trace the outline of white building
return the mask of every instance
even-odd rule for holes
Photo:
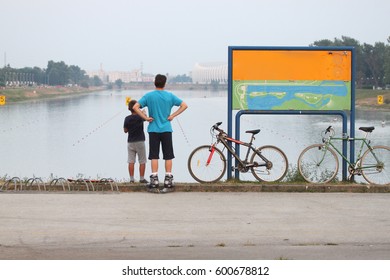
[[[192,79],[193,83],[202,84],[209,84],[213,82],[217,82],[221,84],[226,84],[228,80],[228,67],[227,63],[215,62],[217,63],[196,63],[193,69],[192,74]]]
[[[104,83],[116,83],[114,82],[120,79],[121,81],[125,83],[136,82],[149,82],[154,80],[154,76],[153,76],[149,74],[142,73],[142,69],[138,69],[130,71],[105,71],[101,68],[100,70],[96,71],[88,71],[87,74],[90,77],[98,76]]]
[[[107,73],[108,77],[108,81],[112,83],[120,79],[121,81],[125,83],[136,82],[142,82],[142,74],[141,70],[136,69],[138,70],[133,70],[129,72],[123,71],[112,71]]]

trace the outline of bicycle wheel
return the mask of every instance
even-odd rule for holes
[[[273,182],[278,181],[283,179],[287,172],[288,166],[288,161],[286,155],[278,148],[273,146],[264,146],[257,149],[257,153],[253,153],[251,159],[251,164],[255,164],[251,169],[253,175],[258,181]],[[260,157],[258,153],[259,153],[270,162],[265,166],[257,166],[260,165],[266,164],[264,160]]]
[[[339,162],[336,153],[331,149],[322,144],[314,144],[304,149],[301,153],[298,159],[298,168],[300,173],[307,182],[314,183],[327,183],[331,181],[336,177],[338,170],[339,166]]]
[[[210,183],[219,181],[223,176],[226,170],[226,159],[222,152],[217,148],[214,147],[213,150],[211,145],[205,145],[197,148],[190,154],[188,161],[188,169],[192,177],[197,181],[201,183]]]
[[[374,146],[372,151],[368,150],[363,154],[361,161],[362,175],[369,183],[373,184],[386,185],[390,183],[390,148],[386,146]]]

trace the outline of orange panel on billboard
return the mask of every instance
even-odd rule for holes
[[[232,79],[236,80],[322,80],[351,81],[351,67],[352,55],[351,51],[337,50],[245,50],[234,50],[232,53]]]

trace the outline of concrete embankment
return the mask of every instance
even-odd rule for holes
[[[206,184],[194,183],[184,183],[176,182],[175,189],[176,192],[297,192],[320,193],[334,193],[338,192],[345,193],[390,193],[390,185],[377,185],[350,183],[316,184],[296,183],[269,183],[247,182],[222,182]],[[145,184],[122,182],[106,181],[93,181],[80,179],[80,180],[70,182],[64,181],[60,181],[47,183],[37,180],[32,183],[18,181],[0,182],[0,190],[3,191],[108,191],[131,192],[148,192]]]
[[[340,192],[363,193],[390,193],[390,186],[359,184],[323,184],[319,185],[299,183],[294,184],[282,183],[277,184],[245,183],[216,183],[210,184],[188,183],[177,183],[175,187],[175,191],[180,192],[317,192],[321,193],[330,192]],[[126,192],[131,192],[146,191],[145,186],[140,184],[132,184],[124,183],[122,184],[118,184],[119,191]]]

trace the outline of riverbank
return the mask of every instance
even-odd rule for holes
[[[58,86],[41,86],[37,87],[22,87],[0,88],[0,95],[5,96],[6,100],[6,104],[26,101],[46,98],[63,97],[99,91],[105,90],[107,87],[93,87],[85,88],[77,86],[68,87]]]

